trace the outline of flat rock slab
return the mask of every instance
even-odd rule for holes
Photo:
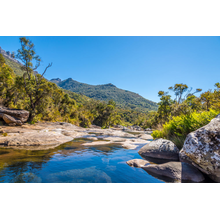
[[[9,126],[0,126],[0,147],[8,148],[21,149],[34,149],[39,150],[51,148],[54,148],[66,142],[70,141],[74,139],[81,138],[88,139],[88,142],[83,144],[85,146],[96,146],[113,144],[119,146],[129,149],[136,149],[137,147],[141,147],[149,143],[149,141],[127,133],[110,129],[83,128],[73,125],[69,123],[61,122],[48,122],[42,123],[43,122],[32,125],[30,124],[25,124],[21,126],[17,127]],[[4,132],[6,136],[2,135]]]
[[[105,145],[111,144],[114,142],[106,141],[97,141],[93,142],[90,142],[81,144],[84,146],[92,146]]]
[[[156,174],[156,175],[168,177],[172,179],[177,180],[193,182],[201,182],[205,180],[205,179],[203,175],[198,169],[191,165],[187,163],[181,162],[170,162],[166,163],[157,165],[146,165],[141,167],[141,168],[150,173]]]
[[[140,149],[138,153],[142,156],[145,157],[149,157],[162,159],[166,159],[174,161],[179,161],[179,151],[175,144],[173,142],[161,138],[151,142]]]
[[[108,140],[104,141],[95,141],[81,144],[84,146],[93,146],[106,145],[111,144],[120,145],[125,148],[130,149],[136,149],[137,147],[145,145],[148,141],[143,140],[141,139],[133,140],[127,139],[123,139],[123,141],[119,142],[121,141],[111,141],[113,140],[109,141]]]
[[[6,148],[14,146],[38,146],[51,145],[56,146],[61,144],[72,140],[74,138],[66,136],[65,136],[61,134],[50,132],[26,132],[28,133],[23,133],[18,136],[18,135],[13,136],[9,135],[8,137],[3,137],[0,139],[0,143],[1,147],[6,147]]]

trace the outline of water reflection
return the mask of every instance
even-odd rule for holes
[[[32,173],[28,173],[30,172],[26,173],[22,173],[18,175],[13,179],[12,180],[11,182],[16,183],[40,183],[42,181],[41,178],[36,175]]]
[[[110,177],[104,172],[97,169],[96,168],[95,166],[91,167],[82,169],[74,169],[51,174],[48,177],[49,180],[53,182],[60,183],[66,182],[73,183],[110,183],[112,182]]]
[[[0,149],[0,182],[25,182],[29,183],[36,182],[36,183],[43,182],[60,182],[89,183],[105,183],[148,182],[164,182],[157,179],[148,174],[143,170],[130,167],[126,163],[126,161],[137,158],[141,158],[138,154],[137,150],[131,150],[123,148],[121,146],[112,144],[93,146],[82,146],[82,143],[89,142],[89,139],[79,139],[63,144],[54,149],[36,151],[26,150]]]

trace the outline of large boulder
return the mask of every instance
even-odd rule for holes
[[[28,120],[29,116],[29,112],[25,110],[17,109],[11,109],[3,107],[0,107],[0,118],[1,118],[9,125],[17,125],[21,126],[22,124]]]
[[[17,120],[19,120],[23,123],[27,121],[29,117],[29,112],[25,110],[17,109],[9,109],[11,108],[0,107],[0,113],[8,115],[13,117]]]
[[[205,180],[204,176],[203,175],[198,169],[191,165],[187,163],[181,162],[167,162],[169,163],[159,164],[160,165],[155,164],[147,165],[140,167],[151,174],[156,174],[159,179],[163,179],[163,177],[167,177],[172,179],[175,180],[183,182],[201,182]]]
[[[205,173],[213,180],[220,183],[220,113],[216,118],[212,119],[210,123],[187,135],[187,136],[182,149],[180,152],[180,160],[190,163]]]
[[[150,157],[154,158],[165,159],[175,161],[179,161],[179,151],[175,144],[173,142],[161,138],[151,142],[140,149],[138,153],[142,156],[145,157]]]
[[[21,120],[18,120],[11,116],[6,114],[3,114],[3,119],[7,124],[12,125],[17,125],[21,126],[22,124]]]

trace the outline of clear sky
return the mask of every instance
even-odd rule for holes
[[[37,72],[41,73],[49,62],[53,62],[53,66],[49,68],[45,76],[47,79],[58,78],[64,79],[71,78],[77,81],[89,84],[95,85],[111,83],[122,89],[128,90],[139,94],[145,98],[156,102],[160,101],[157,94],[159,90],[167,91],[168,87],[172,86],[176,83],[183,83],[195,89],[200,88],[206,91],[209,89],[214,89],[214,84],[220,81],[220,37],[53,37],[31,37],[27,37],[35,44],[36,53],[42,58],[43,62]],[[20,48],[19,37],[0,37],[0,46],[7,51],[16,51]]]

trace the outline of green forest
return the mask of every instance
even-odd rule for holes
[[[160,102],[157,104],[143,98],[137,94],[127,91],[119,89],[111,84],[95,86],[80,83],[71,79],[60,82],[54,83],[44,78],[44,75],[48,68],[53,68],[52,63],[47,66],[41,75],[35,72],[41,63],[40,57],[35,53],[34,44],[29,40],[24,37],[20,38],[21,48],[17,51],[16,58],[22,62],[23,66],[16,64],[0,55],[0,100],[2,105],[9,108],[24,109],[30,111],[29,123],[33,124],[39,121],[49,121],[54,122],[58,121],[67,122],[84,127],[89,127],[93,124],[105,128],[115,125],[121,125],[125,126],[138,125],[144,129],[149,128],[153,129],[152,138],[163,138],[171,140],[180,148],[181,148],[187,134],[205,125],[218,114],[220,113],[220,83],[215,83],[215,89],[203,92],[200,88],[194,90],[187,85],[182,83],[173,85],[165,91],[159,91]],[[98,95],[97,91],[102,91]]]
[[[140,112],[146,112],[153,111],[157,110],[157,105],[156,103],[146,99],[142,97],[136,93],[125,90],[120,89],[111,83],[103,85],[98,85],[96,86],[78,82],[70,78],[57,83],[57,79],[50,81],[54,82],[60,87],[64,89],[69,90],[73,92],[85,95],[96,100],[104,101],[108,102],[111,98],[112,99],[116,102],[116,106],[123,108],[134,110],[136,110]]]

